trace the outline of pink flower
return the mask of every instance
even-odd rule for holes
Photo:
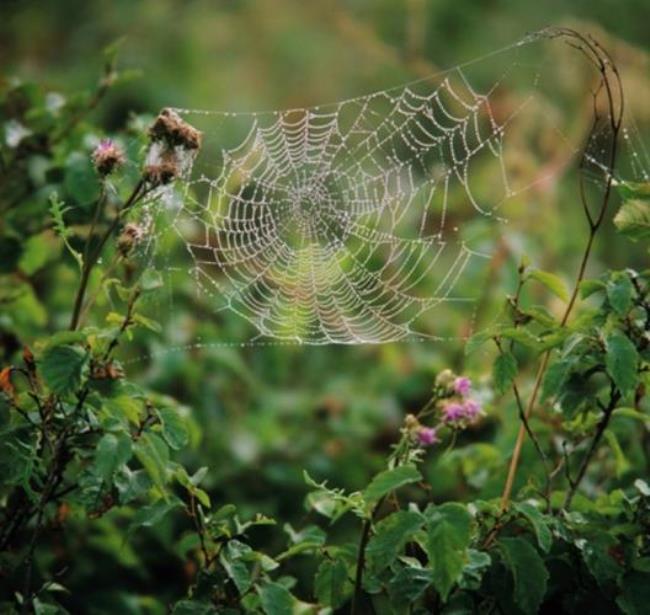
[[[456,402],[451,402],[444,405],[442,409],[443,421],[450,423],[457,422],[465,418],[466,414],[464,405]]]
[[[482,413],[482,408],[480,404],[476,400],[470,399],[465,400],[463,405],[465,417],[470,420],[474,420],[479,417]]]
[[[96,169],[99,174],[105,176],[111,173],[117,167],[123,164],[125,160],[124,154],[121,148],[108,138],[99,143],[93,152],[91,158]]]
[[[456,377],[453,383],[453,391],[457,394],[465,397],[469,394],[471,387],[471,381],[468,377],[460,376]]]
[[[437,435],[437,432],[435,428],[421,426],[417,433],[417,439],[418,443],[422,446],[432,446],[440,441]]]

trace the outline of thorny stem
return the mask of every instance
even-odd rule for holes
[[[589,227],[589,233],[572,292],[560,324],[563,328],[568,321],[578,296],[580,284],[584,278],[587,264],[591,255],[595,237],[602,224],[609,205],[618,150],[618,137],[621,127],[624,104],[622,85],[618,69],[607,52],[596,41],[568,28],[556,28],[540,32],[540,35],[563,39],[583,52],[600,73],[601,85],[599,89],[605,88],[608,110],[608,116],[611,133],[610,155],[606,171],[606,182],[598,213],[594,218],[587,203],[585,191],[581,188],[581,199]],[[523,444],[527,432],[523,422],[519,428],[501,500],[501,508],[502,512],[508,508]],[[551,350],[547,350],[542,357],[535,379],[532,392],[523,415],[528,420],[535,406],[541,388],[541,384],[550,359]],[[595,120],[589,138],[597,124],[598,114],[596,106],[597,91],[594,95],[594,114]],[[586,150],[582,157],[581,168],[587,156]],[[613,90],[614,84],[616,88],[616,95]]]

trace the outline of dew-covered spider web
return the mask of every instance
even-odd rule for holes
[[[228,112],[173,109],[181,118],[204,132],[204,144],[176,199],[171,198],[165,224],[180,237],[191,259],[189,272],[210,313],[231,312],[248,325],[246,343],[374,344],[412,339],[439,339],[449,334],[435,314],[463,313],[470,322],[495,236],[502,235],[507,216],[534,205],[582,151],[584,134],[558,119],[552,97],[564,90],[553,55],[528,56],[529,39],[507,49],[416,82],[326,105],[264,112]],[[595,152],[589,172],[592,181],[603,182],[606,166]]]

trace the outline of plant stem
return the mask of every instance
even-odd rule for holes
[[[372,528],[372,524],[375,517],[387,497],[383,496],[376,504],[373,509],[369,518],[364,521],[357,556],[357,561],[353,599],[350,614],[356,615],[362,611],[359,610],[361,600],[363,579],[363,575],[365,564],[365,555],[367,546]]]
[[[567,492],[563,506],[563,510],[568,510],[592,459],[610,421],[614,410],[619,402],[621,395],[619,391],[613,389],[608,406],[604,409],[603,414],[589,448],[583,459],[575,479],[571,482],[569,490]]]
[[[84,260],[79,287],[75,299],[72,318],[71,317],[70,330],[74,331],[78,327],[85,296],[91,272],[97,262],[106,243],[117,227],[124,213],[130,209],[140,198],[146,194],[144,190],[144,179],[140,179],[129,197],[122,207],[105,233],[102,237],[97,247],[91,255],[88,247],[91,237],[88,238],[87,249],[86,251],[88,255]]]
[[[618,70],[605,50],[596,42],[571,29],[561,28],[549,31],[551,37],[561,37],[574,47],[577,41],[578,47],[598,69],[601,75],[601,87],[605,88],[611,132],[611,144],[605,186],[597,216],[594,218],[589,209],[584,188],[584,174],[580,179],[580,192],[582,204],[589,227],[589,234],[570,298],[560,324],[561,328],[566,326],[575,304],[593,247],[595,237],[604,219],[610,200],[614,171],[616,164],[618,149],[618,137],[621,126],[624,105],[622,86]],[[519,428],[501,499],[501,510],[505,511],[508,507],[526,433],[526,428],[523,422]],[[528,421],[535,406],[541,388],[541,384],[551,356],[550,348],[543,356],[535,378],[532,392],[527,404],[524,416]],[[594,96],[594,123],[589,138],[594,133],[598,120],[598,112],[596,106],[597,92]],[[611,80],[612,76],[615,80],[618,91],[618,107],[615,100]],[[580,165],[582,171],[587,155],[585,150]]]

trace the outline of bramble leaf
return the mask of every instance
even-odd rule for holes
[[[349,592],[347,568],[344,562],[339,558],[333,560],[327,559],[321,563],[316,574],[314,582],[314,592],[317,599],[322,605],[331,607],[334,609],[339,608],[345,601]]]
[[[558,276],[552,273],[536,269],[528,271],[527,279],[532,279],[540,283],[550,291],[565,302],[569,300],[569,293],[563,280]]]
[[[394,513],[381,520],[375,527],[375,532],[368,544],[366,554],[369,563],[376,572],[380,572],[390,565],[395,560],[406,543],[423,524],[425,520],[422,514],[414,511],[403,510]]]
[[[518,371],[518,366],[515,356],[511,353],[506,351],[501,353],[497,356],[493,366],[493,379],[494,387],[497,393],[502,394],[508,390],[514,381]]]
[[[634,241],[643,240],[650,238],[650,200],[636,198],[625,201],[615,216],[614,221],[615,225],[621,233]]]
[[[421,475],[414,465],[407,464],[383,471],[375,476],[365,490],[363,494],[364,500],[369,503],[375,502],[392,491],[400,487],[410,483],[416,482],[422,479]]]
[[[620,316],[624,316],[631,308],[634,289],[633,285],[628,275],[623,272],[614,272],[607,283],[607,296],[610,304],[615,311]]]
[[[429,558],[433,583],[444,601],[454,585],[460,578],[467,559],[467,550],[469,546],[471,537],[471,516],[464,505],[457,503],[447,503],[429,509],[424,513],[427,517],[427,533],[425,547]]]
[[[639,358],[636,348],[629,338],[619,331],[613,331],[606,339],[606,357],[605,359],[607,371],[617,387],[624,396],[634,388],[637,382],[637,369]]]
[[[65,345],[47,348],[40,363],[40,371],[47,385],[53,393],[62,395],[72,392],[80,387],[84,370],[87,364],[89,356],[85,350],[76,346]]]
[[[506,565],[512,573],[514,582],[514,600],[524,613],[533,615],[537,613],[546,592],[549,575],[543,561],[533,546],[526,540],[522,538],[503,538],[498,541],[499,549]]]
[[[126,433],[105,433],[99,441],[96,448],[94,468],[98,476],[107,481],[110,479],[118,467],[128,462],[132,454],[132,440]]]

